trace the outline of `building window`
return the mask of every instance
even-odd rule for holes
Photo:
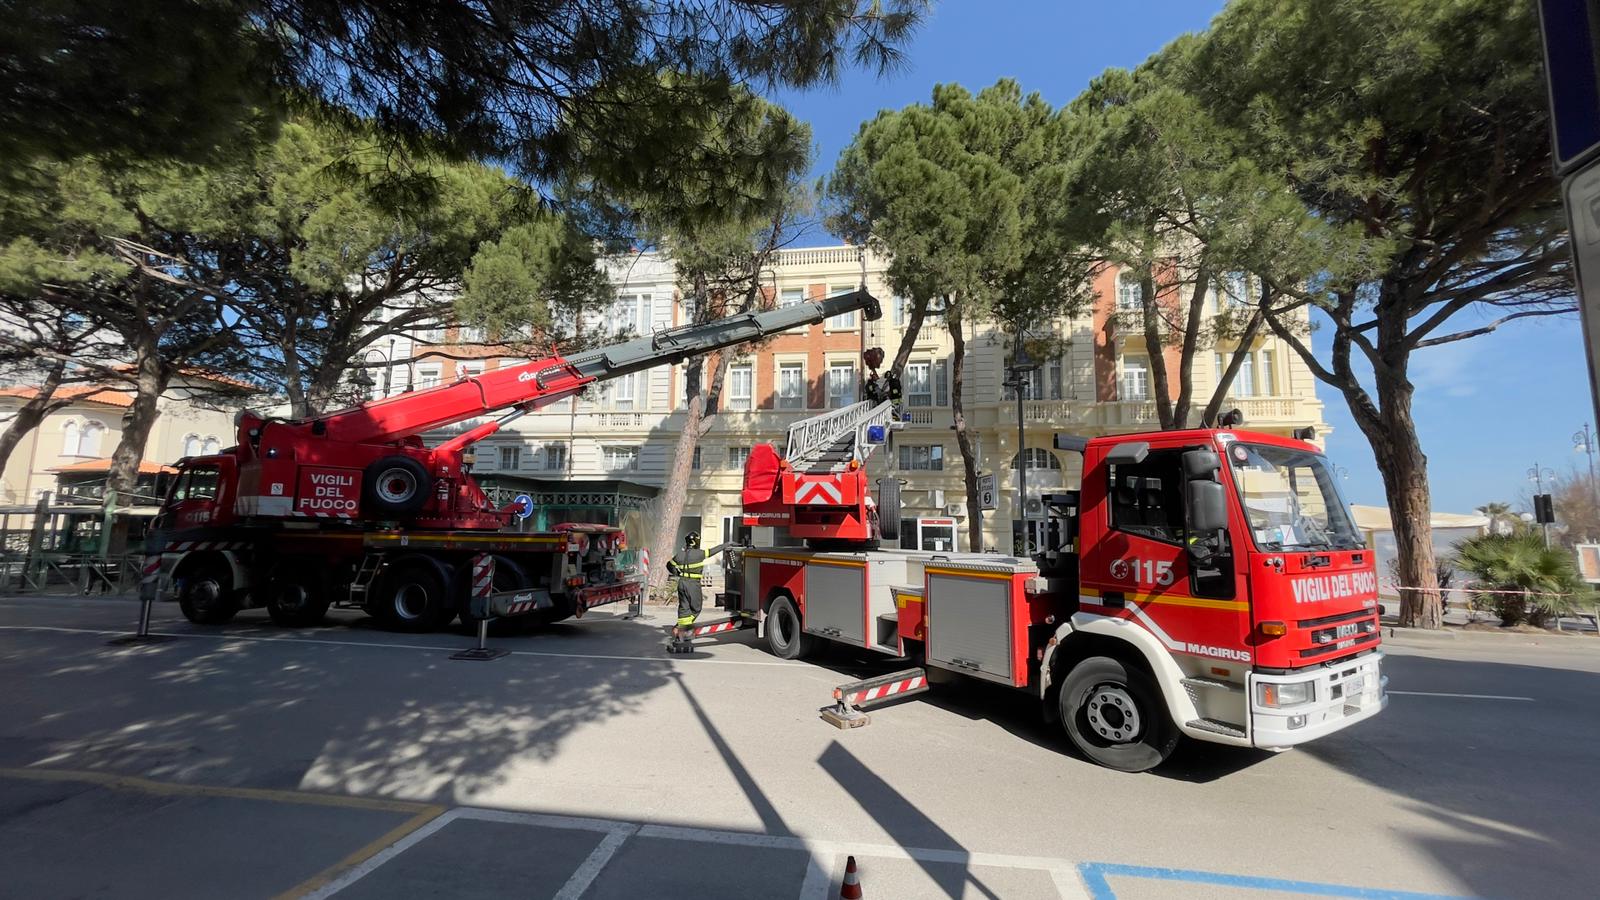
[[[218,438],[214,436],[209,436],[203,441],[202,450],[203,455],[214,455],[218,453],[220,449],[220,443]]]
[[[419,343],[437,344],[443,342],[445,330],[442,325],[436,322],[420,324],[414,331],[414,339]]]
[[[609,311],[607,322],[608,332],[612,335],[642,335],[651,333],[650,320],[651,299],[649,295],[638,294],[618,296]],[[690,309],[690,301],[685,300],[686,315],[693,321],[693,315]]]
[[[942,407],[950,405],[949,396],[949,377],[948,360],[941,359],[936,362],[934,369],[934,405]]]
[[[462,326],[458,331],[458,342],[469,344],[480,344],[486,341],[487,337],[485,328],[478,326]]]
[[[536,468],[548,471],[564,471],[567,467],[568,449],[564,442],[545,443],[536,453],[534,463]]]
[[[1123,358],[1120,398],[1125,401],[1146,401],[1150,399],[1148,360],[1141,356],[1128,356]]]
[[[856,390],[857,382],[855,368],[853,363],[833,363],[829,365],[827,386],[828,390],[828,404],[830,408],[840,408],[856,403]]]
[[[943,445],[900,445],[899,450],[899,469],[904,470],[927,470],[938,471],[943,470]]]
[[[639,448],[635,446],[604,446],[602,450],[605,469],[609,472],[628,471],[636,471],[639,467]]]
[[[780,293],[780,299],[779,303],[780,307],[789,307],[801,304],[805,298],[805,292],[804,288],[785,288]]]
[[[933,405],[932,365],[928,362],[917,362],[906,365],[903,392],[907,407],[928,407]]]
[[[856,316],[855,311],[846,312],[827,318],[825,326],[827,330],[853,330],[856,326]],[[829,290],[829,297],[853,292],[856,288],[852,285],[832,285]]]
[[[68,420],[63,426],[63,442],[61,455],[65,457],[71,457],[79,455],[80,439],[80,428],[77,422]]]
[[[456,371],[458,379],[476,377],[482,374],[484,370],[484,364],[481,362],[462,362],[457,364]]]
[[[910,319],[910,309],[912,302],[911,298],[897,296],[892,298],[893,318],[893,324],[897,326],[903,325]]]
[[[781,363],[778,368],[778,392],[777,405],[779,409],[804,409],[806,405],[806,385],[803,363]]]
[[[440,366],[419,366],[416,370],[417,387],[421,389],[435,386],[440,383],[441,371]]]
[[[1249,307],[1251,303],[1249,295],[1247,275],[1241,272],[1232,272],[1224,275],[1218,290],[1225,299],[1226,304],[1231,307]]]
[[[1062,467],[1059,457],[1047,450],[1040,448],[1027,448],[1022,452],[1013,456],[1010,462],[1010,467],[1014,472],[1018,467],[1019,460],[1025,457],[1028,471],[1041,470],[1049,470],[1060,471]]]
[[[1260,353],[1260,387],[1262,396],[1276,396],[1277,390],[1275,381],[1274,354],[1271,349],[1262,349]]]
[[[102,439],[106,430],[103,423],[91,420],[83,425],[80,439],[79,456],[98,457],[102,452]]]
[[[498,448],[499,466],[501,470],[517,470],[520,466],[521,447],[513,446],[503,446]]]
[[[185,435],[183,447],[183,456],[188,457],[201,455],[203,446],[200,436],[193,434]]]
[[[1124,271],[1118,274],[1116,292],[1116,309],[1123,311],[1139,311],[1143,309],[1143,305],[1140,279],[1138,275],[1131,271]]]
[[[1240,397],[1251,397],[1255,395],[1255,377],[1254,354],[1246,352],[1243,356],[1238,373],[1233,383],[1233,395]]]
[[[693,451],[691,461],[691,470],[700,470],[702,467],[702,448],[697,445]]]
[[[607,408],[622,411],[631,411],[640,408],[638,393],[645,373],[629,373],[603,383],[601,387],[601,404]]]
[[[743,470],[751,452],[751,448],[746,446],[734,446],[728,448],[728,468],[734,470]]]
[[[753,406],[753,367],[748,363],[730,366],[728,373],[728,394],[726,408],[730,410],[751,410]]]

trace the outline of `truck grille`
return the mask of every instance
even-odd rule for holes
[[[1307,649],[1299,651],[1300,658],[1304,659],[1328,655],[1377,643],[1379,636],[1376,630],[1376,623],[1374,620],[1371,631],[1354,637],[1323,644]]]

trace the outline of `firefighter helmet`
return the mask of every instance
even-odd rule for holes
[[[691,531],[685,536],[684,543],[685,547],[690,548],[699,548],[701,544],[701,537],[698,531]]]

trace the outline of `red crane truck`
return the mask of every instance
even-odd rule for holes
[[[587,385],[726,348],[859,309],[871,320],[881,316],[877,301],[864,290],[835,297],[670,329],[572,356],[541,359],[303,420],[275,420],[245,410],[237,416],[237,444],[216,455],[184,458],[147,543],[147,554],[159,557],[159,586],[174,591],[186,618],[197,623],[225,623],[242,607],[265,605],[274,621],[292,627],[319,622],[331,604],[361,608],[395,631],[429,631],[472,615],[467,602],[475,557],[487,556],[495,591],[518,592],[517,609],[548,621],[582,614],[586,608],[639,596],[641,584],[618,576],[614,559],[625,544],[619,528],[579,525],[540,535],[502,531],[519,506],[495,509],[471,475],[472,446],[527,412],[573,396]],[[499,411],[506,414],[429,448],[421,437],[428,431]]]
[[[1028,691],[1089,760],[1122,771],[1145,771],[1166,759],[1181,738],[1278,750],[1321,737],[1375,715],[1386,706],[1373,553],[1365,548],[1329,465],[1305,428],[1291,438],[1225,428],[1093,437],[1056,436],[1055,448],[1082,455],[1081,490],[1043,495],[1049,514],[1050,547],[1033,557],[879,549],[878,538],[892,539],[898,519],[898,481],[885,477],[877,508],[867,497],[866,459],[893,427],[892,406],[867,402],[791,428],[786,456],[769,446],[753,449],[745,473],[745,524],[782,528],[807,539],[807,548],[747,548],[730,560],[729,605],[760,628],[773,654],[790,659],[803,657],[822,639]],[[850,716],[863,703],[927,689],[925,671],[915,669],[841,689],[839,712]]]

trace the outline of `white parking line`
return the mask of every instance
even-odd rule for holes
[[[627,840],[636,837],[806,852],[809,857],[806,873],[798,895],[801,900],[826,898],[847,854],[861,858],[905,860],[997,868],[1039,870],[1049,874],[1063,900],[1084,900],[1087,896],[1072,861],[1059,858],[912,847],[715,830],[468,807],[450,810],[309,895],[304,900],[324,900],[363,878],[455,820],[473,820],[538,827],[602,832],[605,836],[556,895],[556,900],[574,900],[591,886]]]
[[[206,633],[151,631],[150,634],[161,637],[287,643],[389,649],[406,649],[453,653],[467,648],[463,646],[422,645],[384,642],[372,643],[329,639],[241,634],[234,632]],[[722,665],[800,668],[808,665],[797,661],[703,659],[663,656],[659,657],[604,654],[563,653],[544,651],[512,650],[510,655],[550,658],[650,662],[655,663],[705,665]],[[0,625],[0,631],[35,631],[114,636],[129,634],[129,630],[112,630],[57,626],[29,625]]]
[[[1480,694],[1410,691],[1389,690],[1386,692],[1391,695],[1438,697],[1451,698],[1512,701],[1536,702],[1536,698],[1522,696],[1486,695]]]

